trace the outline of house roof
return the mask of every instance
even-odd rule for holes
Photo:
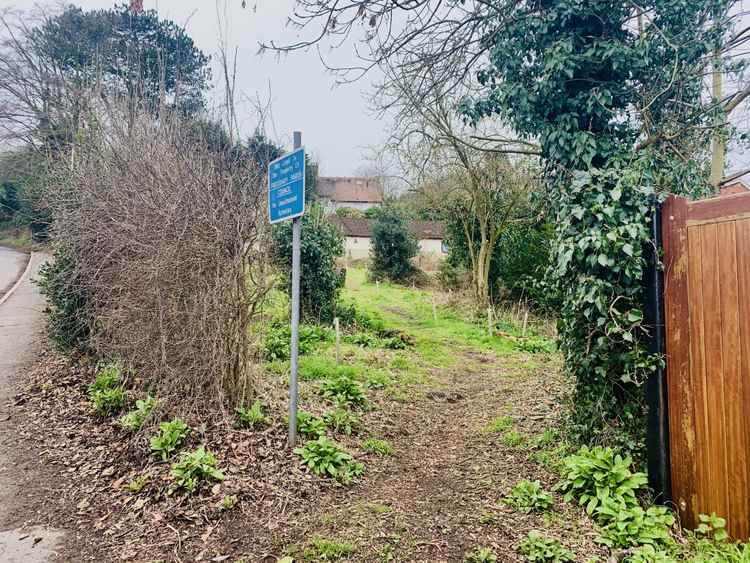
[[[348,237],[369,238],[373,237],[373,232],[374,220],[370,219],[350,218],[343,218],[335,216],[330,216],[329,221],[340,229],[344,235]],[[410,221],[407,225],[410,232],[417,238],[421,240],[442,240],[445,235],[445,227],[443,223],[432,221]]]
[[[743,181],[739,180],[725,185],[721,187],[720,192],[721,195],[729,195],[748,192],[750,189]]]
[[[320,177],[318,180],[318,193],[323,197],[339,203],[383,203],[383,196],[380,182],[377,178],[367,177]]]

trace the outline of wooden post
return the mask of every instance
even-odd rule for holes
[[[340,365],[340,322],[338,317],[334,318],[335,336],[335,349],[336,363]]]
[[[525,312],[523,324],[522,333],[522,337],[526,337],[527,326],[528,318],[528,308]]]
[[[494,332],[493,321],[493,314],[492,307],[488,306],[487,312],[488,328],[488,332],[490,336],[493,336]]]

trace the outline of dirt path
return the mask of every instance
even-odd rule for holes
[[[33,254],[27,275],[14,292],[0,307],[0,445],[0,531],[0,555],[2,563],[41,563],[50,559],[61,536],[59,532],[36,527],[27,528],[24,523],[27,518],[33,519],[33,515],[25,514],[24,499],[37,485],[29,480],[30,475],[38,475],[37,471],[30,471],[36,460],[27,460],[28,465],[18,464],[20,458],[14,450],[24,446],[16,441],[15,435],[10,429],[16,374],[34,360],[34,349],[42,324],[43,300],[32,280],[45,258],[42,254]],[[0,289],[13,284],[23,262],[16,252],[6,252],[4,248],[0,256]]]
[[[521,561],[514,548],[532,530],[539,530],[560,538],[581,557],[599,553],[593,541],[596,535],[589,522],[576,511],[558,501],[554,517],[521,514],[504,506],[500,500],[517,482],[524,479],[539,480],[548,488],[556,481],[551,474],[531,459],[533,451],[528,445],[532,438],[558,422],[556,397],[564,386],[551,357],[526,364],[490,354],[479,356],[467,350],[459,359],[457,367],[433,374],[437,389],[426,393],[424,398],[408,404],[393,404],[385,409],[381,428],[372,428],[373,433],[386,437],[395,445],[396,453],[393,458],[368,464],[368,473],[362,484],[344,494],[328,498],[308,520],[308,534],[344,538],[358,545],[356,561],[410,561],[451,562],[462,561],[466,552],[479,546],[492,547],[500,561]],[[500,435],[486,431],[487,423],[501,415],[510,415],[518,432],[526,438],[527,444],[505,445]]]

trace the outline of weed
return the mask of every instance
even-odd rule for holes
[[[217,509],[221,512],[225,512],[230,510],[236,506],[238,499],[236,495],[225,495],[219,503],[218,502]]]
[[[478,547],[470,552],[466,553],[464,559],[465,563],[497,563],[498,559],[494,552],[490,549],[485,547]]]
[[[673,541],[670,535],[670,528],[675,524],[675,518],[667,508],[654,506],[645,510],[639,506],[629,506],[611,499],[606,499],[596,508],[595,517],[602,524],[601,533],[596,541],[611,548],[625,548],[644,545],[663,546],[670,545]]]
[[[543,433],[534,438],[533,443],[534,446],[540,448],[547,448],[553,445],[558,442],[560,438],[559,433],[556,429],[546,429]]]
[[[367,407],[369,403],[360,385],[351,377],[344,375],[339,375],[323,381],[318,390],[322,396],[336,403],[361,407]]]
[[[392,456],[395,451],[393,445],[389,441],[371,438],[366,440],[362,444],[362,449],[367,452],[375,454],[382,457]]]
[[[511,429],[513,425],[513,420],[511,416],[504,416],[493,419],[489,424],[486,429],[488,432],[497,433],[503,433]]]
[[[133,494],[137,494],[141,492],[148,483],[149,477],[146,473],[136,477],[129,481],[124,487],[127,491]]]
[[[626,563],[677,563],[677,561],[666,552],[662,550],[658,550],[650,545],[645,545],[633,551],[624,561]],[[719,563],[716,559],[714,563]],[[721,561],[726,561],[722,559]]]
[[[301,380],[309,381],[322,380],[341,370],[341,371],[350,370],[353,378],[356,373],[354,369],[349,366],[338,366],[334,360],[330,358],[317,355],[300,358],[299,369],[299,376]]]
[[[711,539],[718,542],[722,542],[728,540],[728,534],[726,530],[726,519],[719,517],[714,513],[710,515],[702,514],[699,515],[699,524],[695,531],[696,535]]]
[[[125,404],[125,394],[121,385],[121,370],[119,364],[115,363],[108,364],[99,371],[93,383],[88,386],[88,396],[95,413],[100,416],[109,416],[121,410]]]
[[[122,429],[132,432],[137,432],[151,413],[156,403],[156,399],[150,396],[145,399],[136,401],[136,408],[122,416],[120,418],[117,423]]]
[[[610,499],[626,508],[637,506],[636,491],[647,483],[647,476],[642,473],[632,473],[630,469],[632,462],[630,457],[623,458],[610,448],[595,447],[590,449],[584,445],[576,454],[566,457],[563,461],[563,479],[554,489],[564,492],[564,501],[578,500],[580,505],[586,505],[586,510],[589,515],[593,515],[603,499]]]
[[[151,438],[150,445],[151,449],[154,454],[158,455],[165,461],[180,447],[189,433],[190,429],[181,419],[175,419],[171,421],[161,423],[159,427],[159,434]]]
[[[364,504],[364,507],[369,511],[376,514],[387,514],[392,512],[392,508],[388,505],[372,502]]]
[[[346,335],[343,340],[348,343],[353,344],[365,348],[374,347],[378,347],[380,341],[375,335],[368,333],[364,332],[361,332],[350,335]]]
[[[122,388],[118,387],[117,388],[98,391],[93,392],[90,396],[92,407],[96,414],[100,416],[109,416],[121,411],[125,404],[125,394]]]
[[[256,428],[268,425],[270,420],[265,416],[261,402],[257,399],[250,408],[237,407],[235,410],[235,426],[242,428]]]
[[[541,337],[531,337],[515,341],[515,345],[516,349],[529,353],[545,353],[550,354],[556,352],[556,347],[555,342]]]
[[[172,490],[180,488],[184,489],[190,493],[195,492],[202,483],[208,480],[213,480],[220,481],[224,479],[223,473],[216,469],[216,459],[214,455],[206,451],[202,444],[198,449],[193,452],[182,454],[180,460],[176,463],[172,464],[170,474],[175,480],[175,484]]]
[[[355,552],[355,546],[351,543],[347,541],[318,537],[314,537],[309,542],[303,553],[304,559],[317,562],[338,561],[348,557]]]
[[[288,360],[290,356],[291,326],[287,324],[275,324],[270,327],[266,335],[265,342],[265,358],[267,361]],[[333,333],[331,329],[325,327],[313,325],[300,325],[299,330],[299,352],[301,355],[309,353],[316,346],[321,342],[329,342],[333,340]]]
[[[503,500],[503,503],[510,507],[527,514],[536,511],[545,511],[552,507],[553,501],[552,495],[543,490],[539,481],[532,482],[525,480],[518,483]]]
[[[572,552],[562,546],[558,540],[544,537],[534,532],[530,532],[525,539],[520,542],[517,548],[518,553],[524,557],[527,561],[537,563],[563,563],[572,562],[575,560]]]
[[[361,430],[361,420],[358,416],[343,408],[340,407],[326,413],[323,418],[326,425],[341,434],[349,436]]]
[[[297,416],[297,431],[304,435],[310,437],[318,438],[325,435],[327,430],[326,423],[321,418],[317,417],[311,413],[304,411],[298,411]]]
[[[393,384],[393,381],[389,375],[381,371],[376,371],[369,374],[368,375],[365,382],[365,386],[369,389],[373,389],[380,390],[389,387]]]
[[[360,476],[364,470],[364,465],[355,461],[352,456],[339,447],[337,443],[322,435],[316,440],[307,442],[303,447],[295,448],[294,452],[302,458],[302,464],[307,466],[316,474],[320,476],[329,476],[346,485],[351,483],[354,477]]]
[[[524,438],[518,431],[514,430],[510,430],[503,436],[501,440],[504,445],[508,447],[515,447],[519,446],[524,442]]]
[[[409,360],[405,355],[399,355],[394,356],[390,363],[390,367],[393,369],[402,370],[407,370],[411,368],[413,364]]]
[[[496,518],[492,513],[488,512],[482,512],[484,513],[480,514],[479,520],[480,524],[485,525],[491,525],[495,523],[497,519]]]

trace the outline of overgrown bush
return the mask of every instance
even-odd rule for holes
[[[95,356],[120,358],[139,373],[143,386],[164,399],[188,397],[206,407],[224,402],[239,404],[252,395],[253,379],[250,320],[267,291],[265,210],[261,170],[210,149],[206,143],[187,133],[185,120],[164,110],[157,123],[151,114],[130,112],[114,103],[108,110],[100,109],[81,115],[81,131],[75,137],[74,158],[66,158],[49,173],[49,196],[58,261],[50,266],[42,284],[51,300],[50,322],[65,345],[85,339]]]
[[[373,227],[370,268],[370,277],[375,280],[386,279],[401,283],[408,278],[416,271],[411,261],[419,252],[418,242],[409,231],[405,220],[396,212],[384,210],[377,218]]]
[[[343,238],[337,228],[325,219],[322,208],[314,205],[302,218],[301,254],[300,307],[301,317],[305,322],[316,323],[330,323],[335,315],[335,305],[345,280],[345,274],[336,267],[336,259],[343,255]],[[288,294],[291,294],[292,241],[292,224],[290,220],[277,225],[273,229],[274,251],[274,262],[283,275],[283,286]]]
[[[80,279],[81,274],[75,266],[73,255],[62,243],[55,247],[52,260],[42,266],[39,273],[39,284],[41,292],[46,298],[47,333],[58,349],[64,352],[70,352],[76,350],[85,351],[88,347],[88,340],[90,332],[91,315],[88,309],[84,280]]]

